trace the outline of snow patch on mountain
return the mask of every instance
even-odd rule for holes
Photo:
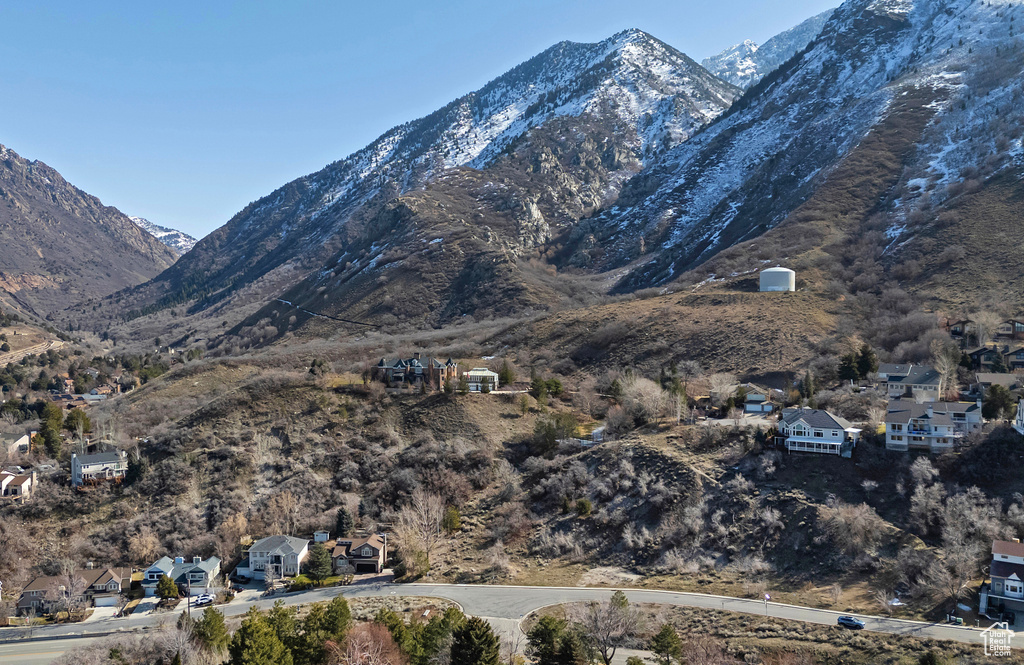
[[[157,225],[144,218],[132,216],[128,218],[143,230],[155,237],[162,243],[176,252],[179,256],[185,254],[194,247],[198,240],[189,235],[177,230]]]
[[[702,61],[702,65],[718,77],[742,88],[749,88],[780,66],[803,49],[818,36],[834,10],[829,10],[813,17],[759,45],[751,40],[746,40]]]

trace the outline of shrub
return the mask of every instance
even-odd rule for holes
[[[576,501],[576,512],[579,517],[585,518],[591,515],[593,509],[592,502],[586,498],[581,498]]]

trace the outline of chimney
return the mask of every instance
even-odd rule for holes
[[[198,564],[202,562],[202,558],[199,556],[194,556],[192,562],[194,564]]]
[[[977,407],[980,409],[982,406],[982,399],[980,398],[979,397],[976,401]]]
[[[934,416],[934,411],[933,406],[930,402],[927,408],[927,414],[928,418],[933,418]]]
[[[183,564],[184,562],[184,557],[175,557],[174,562],[176,564]]]
[[[414,359],[419,360],[420,360],[421,355],[420,352],[415,352],[413,355]]]
[[[86,563],[86,569],[89,570],[93,570],[95,566],[94,562],[90,561]]]

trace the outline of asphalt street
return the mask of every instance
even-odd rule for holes
[[[417,596],[445,598],[456,602],[469,614],[489,618],[501,632],[510,632],[514,624],[533,611],[555,604],[608,599],[614,589],[375,583],[371,582],[344,587],[333,587],[218,606],[229,617],[243,614],[253,605],[267,610],[279,599],[289,606],[328,600],[340,594],[350,598],[366,596]],[[34,665],[48,663],[65,653],[117,632],[153,629],[176,620],[178,612],[99,621],[90,623],[39,627],[33,629],[13,628],[0,629],[0,664]],[[636,603],[655,603],[731,611],[835,626],[839,612],[744,599],[679,592],[624,589],[630,601]],[[867,630],[892,634],[982,644],[982,637],[979,629],[869,616],[856,615],[866,623]]]

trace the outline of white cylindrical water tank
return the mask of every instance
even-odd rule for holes
[[[795,291],[795,271],[780,267],[774,267],[762,271],[760,275],[760,292],[790,292]]]

